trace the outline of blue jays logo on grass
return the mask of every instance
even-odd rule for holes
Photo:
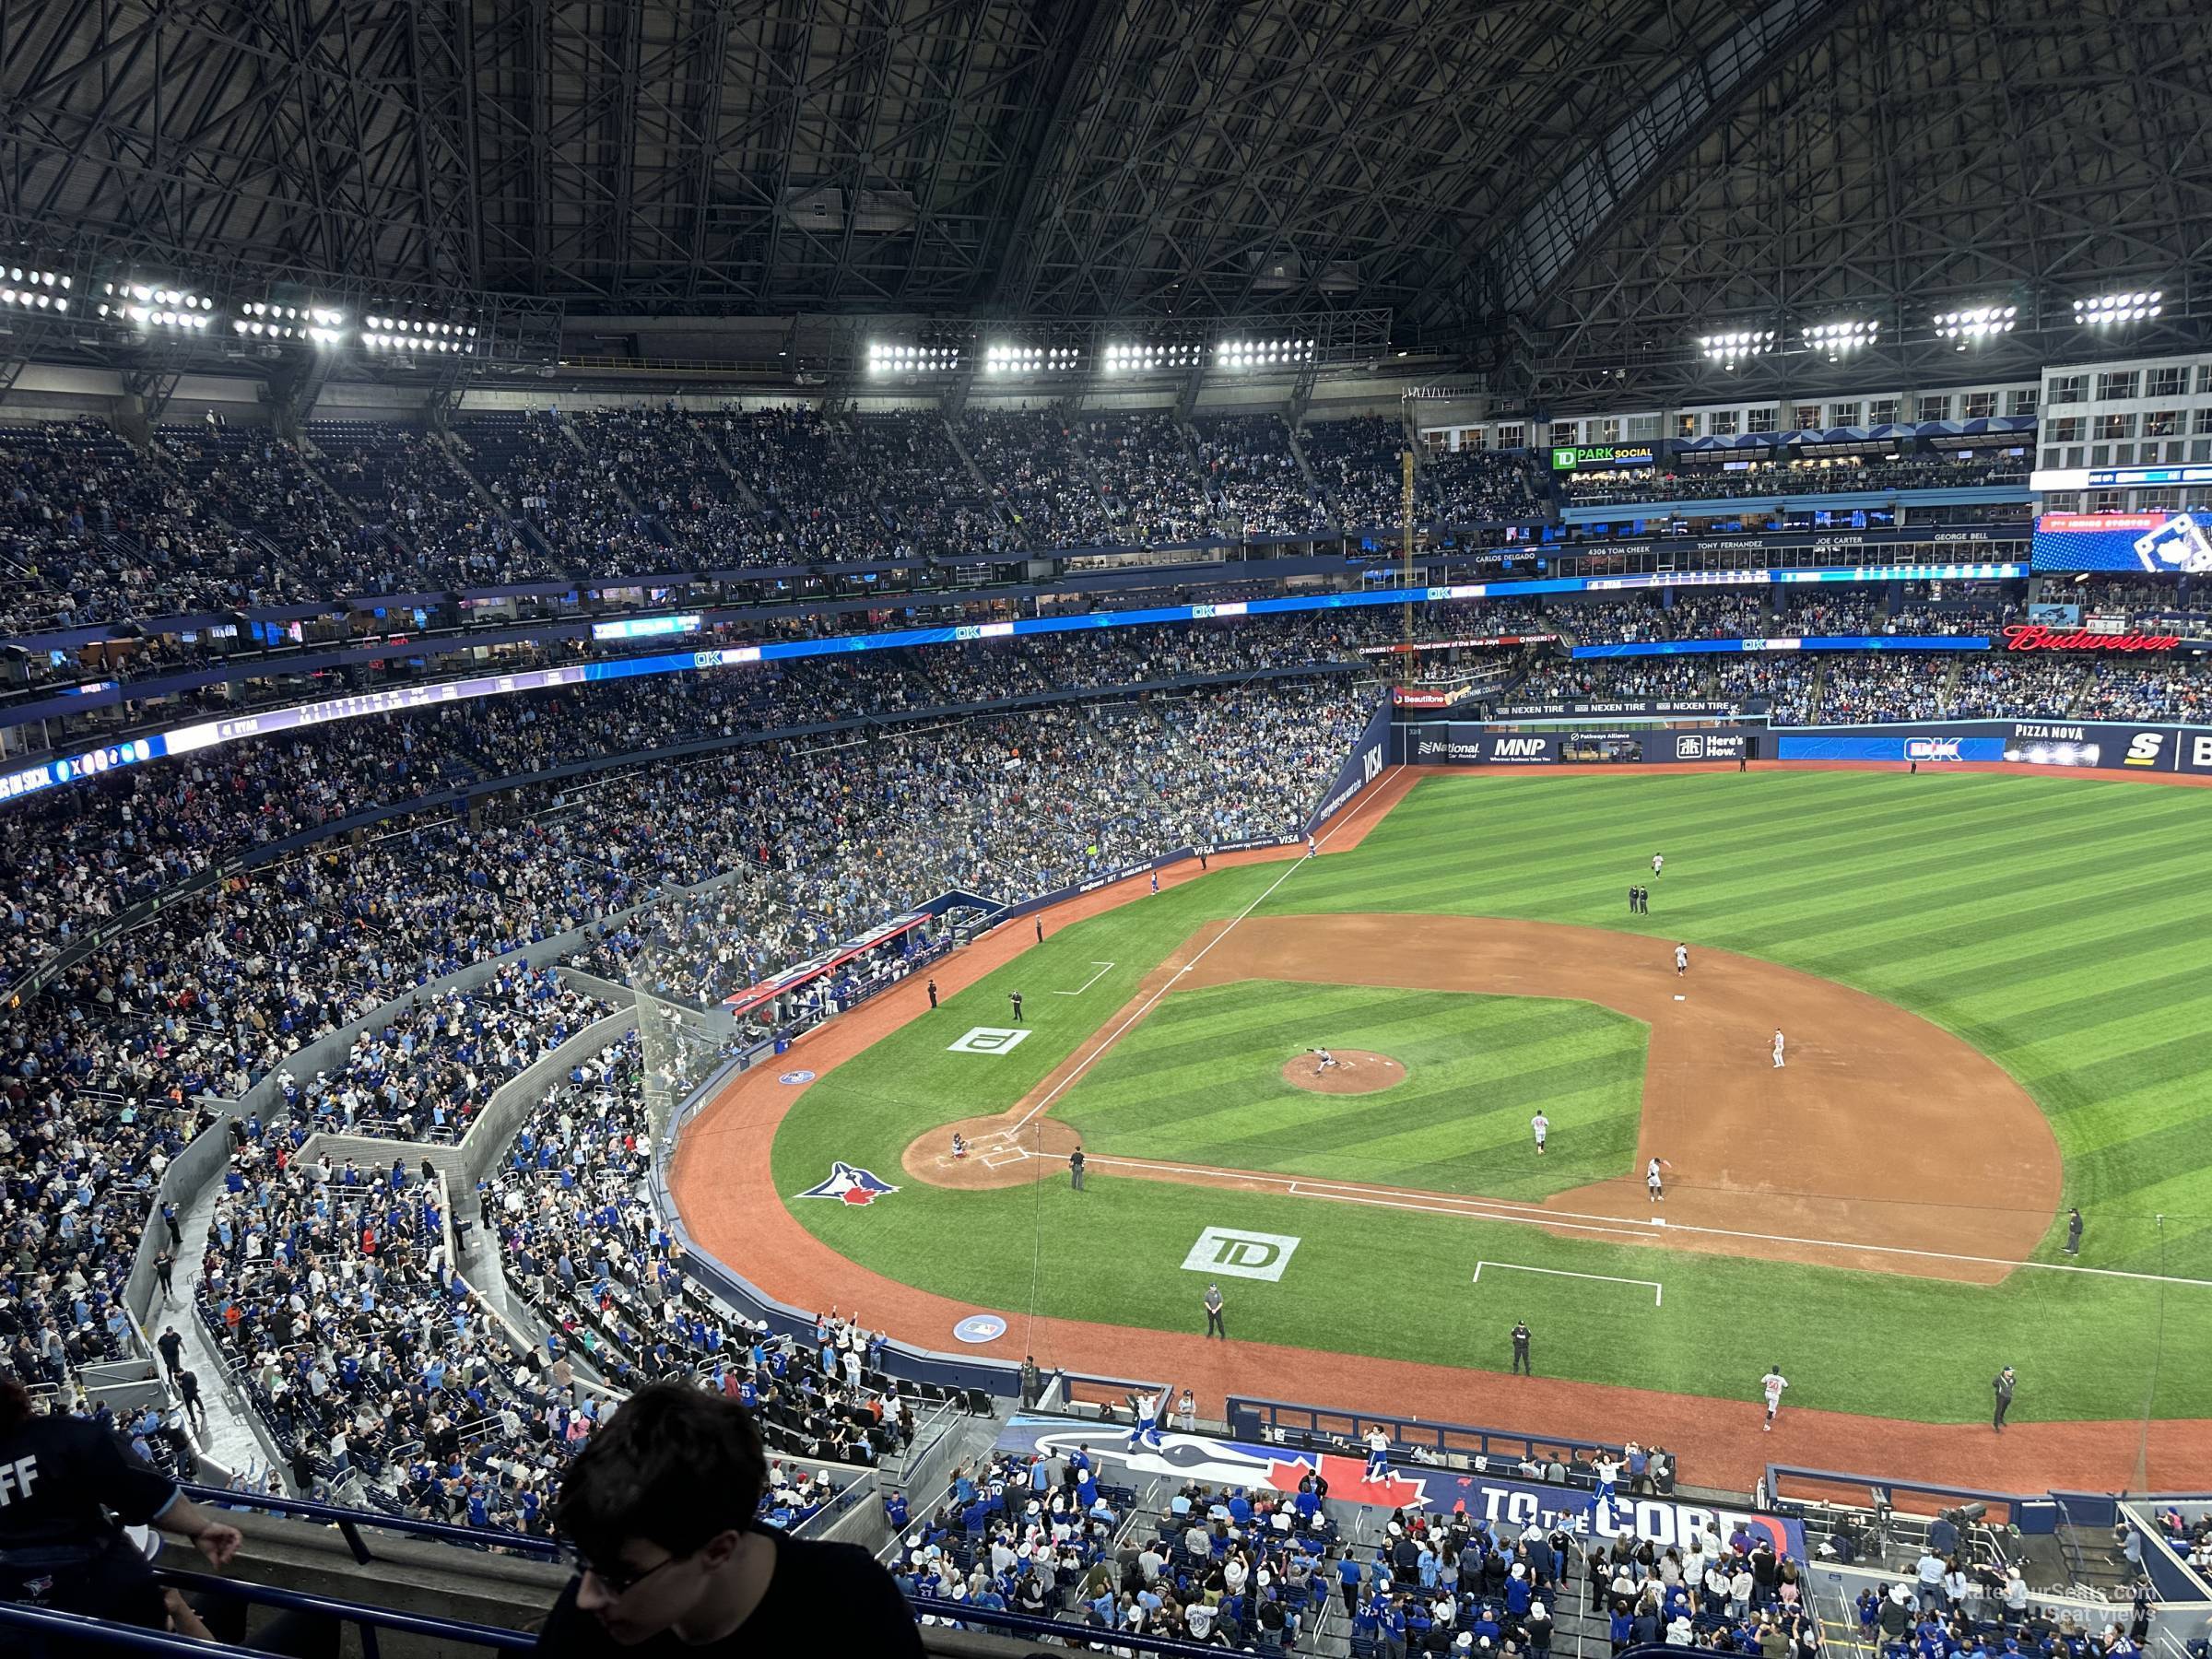
[[[830,1178],[796,1196],[804,1198],[826,1198],[839,1201],[850,1206],[865,1206],[877,1198],[900,1189],[882,1181],[872,1172],[840,1161],[835,1161]]]

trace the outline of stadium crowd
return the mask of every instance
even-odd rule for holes
[[[699,420],[678,409],[621,408],[578,415],[572,425],[580,442],[676,551],[645,556],[664,567],[727,568],[768,561],[767,526],[763,512],[743,498],[738,483]],[[618,567],[599,563],[593,571],[606,573]],[[625,570],[651,568],[634,560]]]
[[[524,962],[502,962],[489,979],[471,989],[447,989],[412,996],[374,1029],[361,1028],[341,1063],[300,1085],[288,1073],[281,1077],[288,1108],[306,1124],[347,1135],[421,1142],[458,1142],[493,1091],[614,1008],[564,982],[551,970],[533,969]]]
[[[520,777],[562,764],[836,720],[877,722],[924,709],[1147,683],[1192,676],[1241,677],[1269,666],[1357,662],[1359,645],[1390,640],[1399,622],[1380,609],[1283,618],[1258,628],[1223,625],[977,642],[953,651],[886,653],[830,666],[803,662],[581,686],[324,724],[308,731],[212,749],[173,764],[130,769],[41,794],[15,808],[36,831],[24,856],[0,877],[0,985],[10,982],[124,910],[255,849],[379,805],[396,805],[482,779]],[[1423,628],[1456,626],[1443,612]],[[594,785],[583,779],[571,785],[581,799]]]
[[[1371,416],[1312,422],[1298,429],[1300,446],[1319,482],[1334,519],[1347,532],[1400,525],[1403,518],[1403,489],[1400,457],[1406,442],[1403,423]],[[1429,500],[1417,497],[1416,520],[1426,523],[1431,516]]]
[[[1244,537],[1288,536],[1321,533],[1327,529],[1327,514],[1301,471],[1282,419],[1273,415],[1201,417],[1193,422],[1201,470],[1218,513]]]
[[[992,552],[1006,535],[981,487],[963,460],[943,418],[933,410],[863,414],[853,417],[851,432],[853,453],[874,500],[901,555],[954,561]]]
[[[1081,429],[1084,446],[1096,466],[1106,502],[1116,526],[1115,540],[1147,545],[1183,543],[1218,535],[1220,529],[1196,480],[1191,452],[1181,428],[1170,414],[1128,412],[1089,416]]]
[[[1829,657],[1821,665],[1820,700],[1814,719],[1835,724],[1920,720],[1938,717],[1944,713],[1943,683],[1952,665],[1946,655],[1928,663],[1917,657],[1872,656]]]
[[[1554,658],[1541,660],[1499,700],[1509,703],[1538,700],[1584,700],[1700,699],[1709,696],[1710,661],[1688,658],[1660,657],[1576,661]]]
[[[1100,1460],[1086,1448],[1064,1454],[997,1453],[977,1465],[956,1467],[939,1501],[903,1534],[904,1548],[891,1568],[903,1594],[970,1605],[980,1612],[1008,1610],[1065,1620],[1092,1630],[1282,1652],[1319,1622],[1338,1538],[1312,1490],[1293,1498],[1184,1484],[1158,1515],[1139,1515],[1133,1489],[1111,1483]]]
[[[714,999],[948,890],[1011,900],[1125,868],[1169,848],[1288,838],[1366,719],[1368,700],[1350,688],[1302,680],[1196,694],[1186,700],[1125,705],[1059,705],[1024,716],[980,719],[870,746],[793,747],[776,765],[748,750],[717,759],[716,778],[683,821],[687,842],[721,850],[742,891],[668,899],[652,917],[598,928],[579,964],[607,978],[627,979],[648,950],[653,985],[688,1001]],[[728,926],[734,901],[744,924]]]
[[[179,473],[136,453],[106,424],[87,421],[0,424],[0,498],[6,505],[0,525],[0,559],[11,578],[0,605],[0,629],[16,634],[196,610],[223,611],[245,605],[276,605],[310,597],[329,584],[350,584],[351,574],[342,564],[288,570],[276,545],[233,527]]]
[[[457,422],[455,432],[467,448],[472,470],[509,518],[527,523],[553,551],[557,562],[571,571],[647,571],[669,568],[669,557],[644,516],[625,497],[618,473],[630,459],[661,440],[649,412],[619,412],[584,418],[598,441],[596,447],[556,410],[539,412],[473,415]]]
[[[306,429],[317,475],[347,501],[377,537],[354,588],[362,593],[414,594],[535,580],[562,574],[545,550],[475,491],[439,437],[419,429],[382,422],[311,421]]]
[[[1067,424],[1053,411],[970,411],[960,421],[959,436],[968,453],[1010,513],[1024,544],[1040,549],[1103,546],[1117,539],[1106,502]]]
[[[2202,658],[2193,657],[2184,660],[2152,663],[2100,660],[2094,663],[2075,704],[2075,712],[2088,718],[2203,724],[2212,720],[2212,672],[2208,672]]]
[[[1436,498],[1438,519],[1444,524],[1524,523],[1548,517],[1533,482],[1529,460],[1520,453],[1465,449],[1432,454],[1423,475]]]

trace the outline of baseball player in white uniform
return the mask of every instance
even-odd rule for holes
[[[1656,1204],[1664,1202],[1663,1178],[1662,1171],[1671,1167],[1669,1161],[1655,1156],[1649,1159],[1646,1172],[1647,1187],[1651,1203]]]
[[[1777,1069],[1783,1068],[1785,1040],[1782,1029],[1778,1027],[1774,1031],[1772,1044],[1772,1066]]]
[[[1317,1077],[1326,1070],[1340,1065],[1330,1051],[1324,1048],[1314,1048],[1307,1051],[1314,1056],[1316,1061],[1314,1074]]]
[[[1540,1110],[1532,1116],[1531,1123],[1536,1154],[1540,1156],[1545,1153],[1549,1124],[1547,1116]]]
[[[1677,943],[1673,953],[1678,978],[1686,976],[1688,959],[1686,944]]]
[[[1663,870],[1664,861],[1663,855],[1654,853],[1652,860],[1652,866],[1654,877],[1659,876]]]
[[[1760,1381],[1766,1402],[1766,1413],[1762,1430],[1771,1432],[1778,1408],[1783,1391],[1790,1385],[1787,1381],[1779,1371],[1779,1366],[1774,1366]]]

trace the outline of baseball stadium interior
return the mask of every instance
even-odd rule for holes
[[[13,1654],[1187,1654],[1599,1659],[1691,1647],[1770,1659],[2206,1659],[2212,1605],[2212,10],[2181,0],[1591,0],[1585,3],[277,0],[268,6],[52,0],[0,9],[0,1643]]]

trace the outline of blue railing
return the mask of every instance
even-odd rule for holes
[[[186,1484],[182,1488],[188,1499],[209,1507],[252,1511],[337,1526],[359,1563],[369,1564],[374,1558],[360,1532],[363,1527],[401,1534],[406,1536],[481,1549],[490,1545],[517,1555],[546,1560],[559,1559],[561,1550],[554,1540],[500,1529],[468,1527],[298,1499],[236,1492],[228,1489]]]
[[[356,1629],[363,1659],[381,1659],[380,1631],[387,1630],[501,1653],[531,1652],[538,1640],[534,1632],[393,1610],[193,1572],[157,1571],[156,1579],[183,1594],[208,1593],[285,1612],[316,1616]],[[214,1642],[46,1608],[0,1602],[0,1630],[18,1633],[0,1645],[13,1653],[30,1644],[25,1638],[48,1637],[54,1659],[88,1651],[182,1655],[194,1659],[280,1659],[261,1649]],[[1221,1649],[1188,1641],[1124,1633],[1009,1611],[979,1609],[968,1602],[913,1597],[913,1609],[946,1625],[1016,1637],[1049,1638],[1067,1645],[1096,1645],[1168,1659],[1212,1659]]]
[[[365,1606],[261,1584],[186,1571],[156,1570],[156,1580],[186,1594],[206,1592],[284,1612],[317,1616],[357,1628],[362,1659],[381,1659],[377,1632],[385,1630],[508,1653],[531,1651],[537,1641],[534,1632]],[[210,1656],[277,1658],[260,1649],[213,1642],[51,1609],[0,1602],[0,1630],[46,1636],[54,1659],[93,1651]],[[19,1636],[0,1643],[11,1654],[29,1645]]]

